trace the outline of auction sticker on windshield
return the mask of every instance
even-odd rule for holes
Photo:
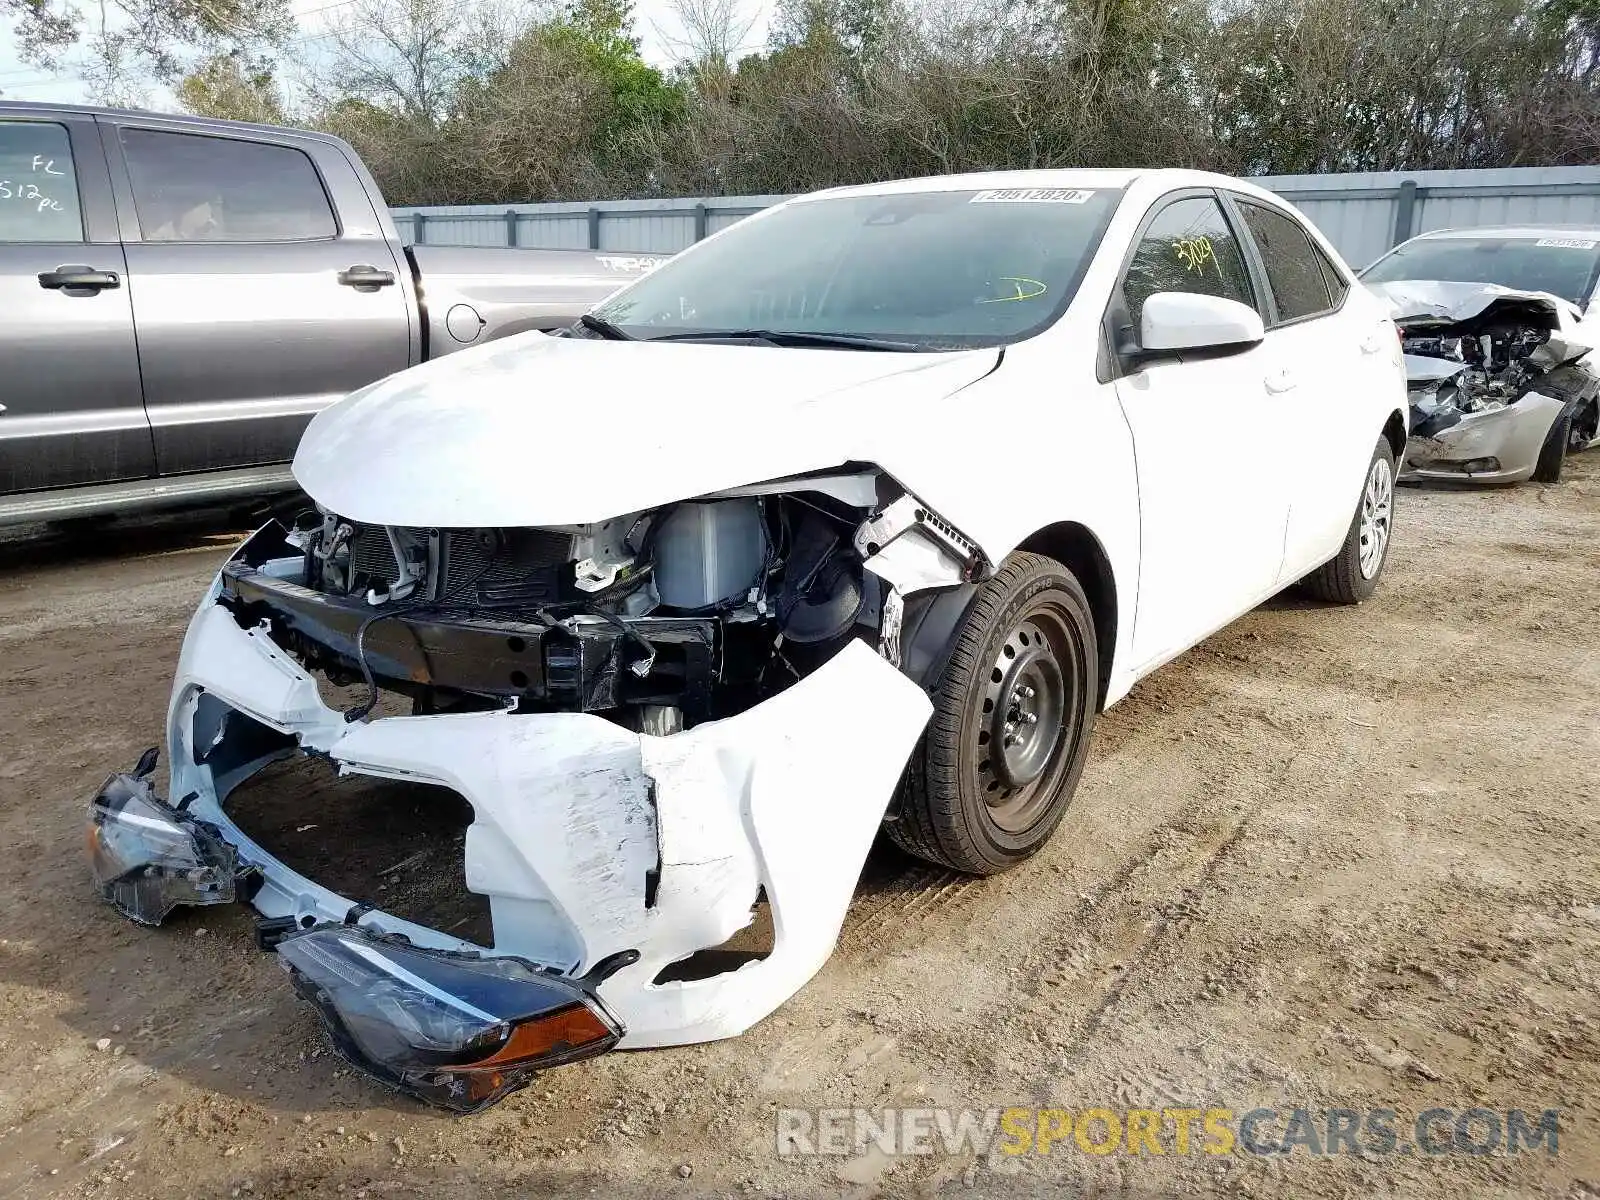
[[[1049,188],[1007,188],[980,191],[972,196],[970,203],[1049,203],[1084,204],[1093,197],[1094,191],[1085,189]]]

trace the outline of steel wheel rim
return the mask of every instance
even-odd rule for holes
[[[1079,708],[1081,680],[1063,662],[1070,662],[1074,641],[1064,614],[1052,603],[1023,614],[1000,645],[983,686],[976,744],[975,770],[978,790],[996,827],[1010,835],[1023,835],[1047,813],[1070,759],[1071,731],[1067,725]]]
[[[1393,503],[1393,484],[1392,471],[1387,459],[1380,457],[1372,465],[1363,495],[1359,529],[1359,565],[1363,578],[1369,580],[1375,577],[1383,562],[1390,534]]]

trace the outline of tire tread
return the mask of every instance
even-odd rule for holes
[[[1070,571],[1056,560],[1027,551],[1009,555],[973,600],[933,697],[934,713],[911,759],[902,782],[898,820],[887,823],[884,832],[896,846],[916,857],[972,875],[992,875],[1008,866],[974,853],[970,848],[977,840],[965,824],[959,789],[961,724],[963,719],[961,685],[983,665],[977,662],[995,616],[1027,578],[1042,571],[1070,576]],[[966,834],[962,837],[940,836],[941,827]]]

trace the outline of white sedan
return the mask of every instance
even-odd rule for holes
[[[1321,236],[1277,197],[1239,180],[1185,171],[1045,172],[904,181],[816,193],[773,207],[698,244],[599,305],[569,336],[524,335],[460,353],[369,386],[316,417],[299,448],[294,473],[319,509],[292,534],[269,525],[230,559],[192,621],[179,662],[167,729],[175,809],[139,773],[113,778],[93,807],[96,876],[106,897],[137,919],[157,922],[174,906],[247,898],[264,915],[260,928],[349,1059],[383,1080],[456,1110],[488,1104],[544,1066],[622,1046],[664,1045],[735,1035],[783,1003],[828,958],[869,846],[880,829],[913,854],[967,873],[997,873],[1034,854],[1067,815],[1096,716],[1151,671],[1287,585],[1348,605],[1373,593],[1391,542],[1393,479],[1407,436],[1405,380],[1395,326]],[[479,945],[295,873],[229,816],[228,794],[270,760],[304,754],[352,773],[431,783],[466,797],[465,883],[491,902],[493,941]],[[367,698],[342,712],[318,691],[320,680],[362,681]],[[737,941],[762,901],[771,908],[770,942]],[[372,716],[380,693],[410,697],[414,716]],[[161,853],[165,875],[131,874]]]

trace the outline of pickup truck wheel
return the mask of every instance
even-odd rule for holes
[[[1360,498],[1345,540],[1335,557],[1302,579],[1299,586],[1313,597],[1335,604],[1357,604],[1372,595],[1386,560],[1392,532],[1395,497],[1394,478],[1394,453],[1386,437],[1380,437],[1370,462]]]
[[[908,766],[898,818],[885,827],[892,841],[915,856],[964,872],[988,876],[1015,865],[1039,850],[1063,817],[1084,765],[1099,689],[1096,632],[1089,603],[1077,579],[1058,561],[1028,552],[1010,555],[974,599],[956,635],[956,644],[933,692],[934,715]]]

